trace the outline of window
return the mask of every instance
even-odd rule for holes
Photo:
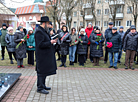
[[[74,22],[74,27],[78,26],[77,25],[77,22],[75,20]]]
[[[123,10],[122,5],[119,5],[116,12],[118,13],[122,13]]]
[[[96,21],[96,26],[100,26],[100,21]]]
[[[77,11],[74,11],[73,16],[76,17],[77,17]]]
[[[81,20],[80,22],[80,26],[83,26],[83,22]]]
[[[133,10],[133,7],[129,6],[127,8],[127,14],[131,14]]]
[[[108,21],[104,21],[104,27],[108,27]]]
[[[101,2],[101,0],[97,0],[99,1],[96,3],[100,4]]]
[[[97,15],[101,15],[101,9],[97,9]]]
[[[121,21],[115,21],[115,25],[116,27],[121,26]]]
[[[109,13],[109,9],[105,9],[105,15],[108,15]]]
[[[108,1],[110,0],[105,0],[106,3],[110,2]]]
[[[126,26],[128,26],[126,27],[131,26],[132,22],[133,21],[126,21]]]

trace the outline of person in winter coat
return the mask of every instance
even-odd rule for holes
[[[105,30],[105,34],[103,35],[105,35],[105,39],[107,39],[107,35],[111,33],[112,31],[113,26],[113,22],[109,22],[109,26],[108,29]],[[108,49],[105,45],[105,54],[104,63],[106,64],[108,60],[108,50],[106,49]]]
[[[71,35],[70,33],[71,39],[73,41],[71,41],[69,49],[69,55],[70,65],[74,65],[75,58],[76,48],[77,50],[78,39],[78,35],[76,33],[76,29],[74,28],[71,29]]]
[[[77,54],[78,52],[78,58],[79,64],[80,66],[84,66],[85,61],[86,61],[87,48],[88,44],[87,46],[88,42],[88,38],[86,34],[85,35],[85,30],[83,27],[80,31],[79,38],[78,49]]]
[[[77,47],[75,54],[74,64],[75,63],[77,63],[78,59],[77,48],[78,50],[78,45],[76,45]],[[78,32],[77,33],[77,37],[79,34],[81,29],[85,27],[81,26],[80,25]]]
[[[128,69],[128,67],[133,70],[134,70],[133,65],[135,54],[138,49],[138,33],[136,31],[136,27],[135,26],[131,26],[130,30],[131,29],[132,30],[128,33],[130,34],[127,34],[124,40],[124,44],[123,48],[125,52],[126,50],[126,55],[125,62],[126,68],[124,69]]]
[[[106,37],[106,42],[107,46],[108,50],[107,48],[109,54],[109,58],[110,64],[109,68],[112,68],[114,66],[115,69],[117,69],[118,55],[118,54],[121,50],[121,45],[122,47],[121,40],[121,36],[122,35],[118,34],[117,29],[118,28],[114,27],[113,26],[112,31],[113,32],[109,33],[108,34]],[[108,48],[109,42],[111,46],[112,45],[113,46],[109,47]],[[114,59],[114,65],[113,62],[113,57]]]
[[[2,35],[0,36],[0,40],[2,51],[1,49],[2,59],[0,60],[4,60],[5,53],[5,49],[7,45],[6,40],[5,42],[5,37],[8,31],[7,28],[6,23],[4,23],[3,22],[1,31]]]
[[[89,38],[93,30],[94,30],[91,22],[90,22],[86,28],[85,31],[88,37]],[[88,58],[89,59],[90,58],[91,63],[93,60],[90,55],[90,41],[88,41],[88,46],[87,51],[86,60]]]
[[[91,43],[90,48],[91,56],[93,57],[94,65],[95,66],[99,66],[99,63],[100,57],[103,57],[103,48],[102,43],[104,43],[104,38],[102,34],[101,33],[99,28],[96,28],[96,29],[95,33],[91,34],[89,38],[89,40]]]
[[[62,64],[58,67],[63,67],[61,66],[67,67],[65,63],[66,63],[66,58],[69,53],[69,46],[71,42],[71,37],[68,31],[67,26],[63,25],[62,27],[62,31],[60,33],[61,39],[59,39],[58,43],[60,46],[59,52],[61,56],[61,62]]]
[[[121,44],[123,39],[125,32],[123,31],[124,29],[124,27],[122,26],[121,25],[118,32],[121,36]],[[121,60],[122,53],[123,45],[122,43],[121,50],[119,53],[118,58],[118,63],[121,63],[120,58]]]
[[[26,58],[26,41],[23,39],[25,35],[23,31],[23,27],[21,26],[19,26],[15,34],[14,38],[15,46],[16,46],[22,41],[23,42],[25,43],[23,43],[16,49],[15,50],[17,61],[17,66],[18,64],[17,68],[22,68],[20,67],[25,68],[23,64],[23,59]]]
[[[15,47],[14,37],[13,28],[12,27],[8,27],[8,34],[6,34],[5,39],[5,40],[7,44],[7,49],[10,59],[11,62],[9,63],[14,64],[13,62],[12,55],[13,55],[16,61]]]
[[[40,93],[44,94],[48,94],[50,93],[46,90],[51,90],[51,88],[50,87],[46,87],[45,83],[46,77],[52,75],[56,74],[57,67],[55,55],[54,50],[53,43],[56,43],[57,42],[57,38],[56,40],[51,40],[51,38],[48,32],[49,32],[49,27],[48,29],[49,23],[49,17],[47,16],[43,16],[42,18],[41,16],[41,21],[38,21],[42,23],[40,25],[37,29],[35,33],[35,41],[36,63],[37,79],[37,92]]]
[[[34,57],[35,45],[35,41],[34,36],[33,29],[34,28],[30,27],[28,32],[29,38],[28,40],[27,38],[27,46],[28,60],[28,65],[30,66],[34,65]]]

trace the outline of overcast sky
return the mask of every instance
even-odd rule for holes
[[[5,0],[6,6],[11,8],[15,8],[20,7],[31,5],[33,4],[34,0],[9,0]],[[47,0],[42,0],[45,1],[49,1]],[[15,3],[17,2],[21,2],[19,3]],[[16,1],[14,2],[12,1]],[[23,2],[24,1],[26,2]]]

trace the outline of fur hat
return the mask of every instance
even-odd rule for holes
[[[31,27],[29,27],[28,31],[32,30],[33,32],[33,28]]]
[[[7,31],[8,29],[8,33],[10,30],[13,30],[13,27],[8,27]]]
[[[85,30],[84,28],[81,28],[80,33],[80,35],[83,30],[84,34],[85,35],[86,35]]]

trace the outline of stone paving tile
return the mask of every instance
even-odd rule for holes
[[[134,70],[135,71],[130,70],[118,69],[118,70],[103,68],[59,68],[56,75],[48,77],[46,81],[47,86],[50,86],[52,89],[49,95],[44,95],[36,92],[36,75],[35,68],[31,67],[23,69],[18,69],[15,67],[8,67],[0,66],[0,72],[15,73],[22,73],[22,75],[20,79],[4,98],[1,102],[138,102],[138,76],[137,78],[138,73],[138,69]]]

